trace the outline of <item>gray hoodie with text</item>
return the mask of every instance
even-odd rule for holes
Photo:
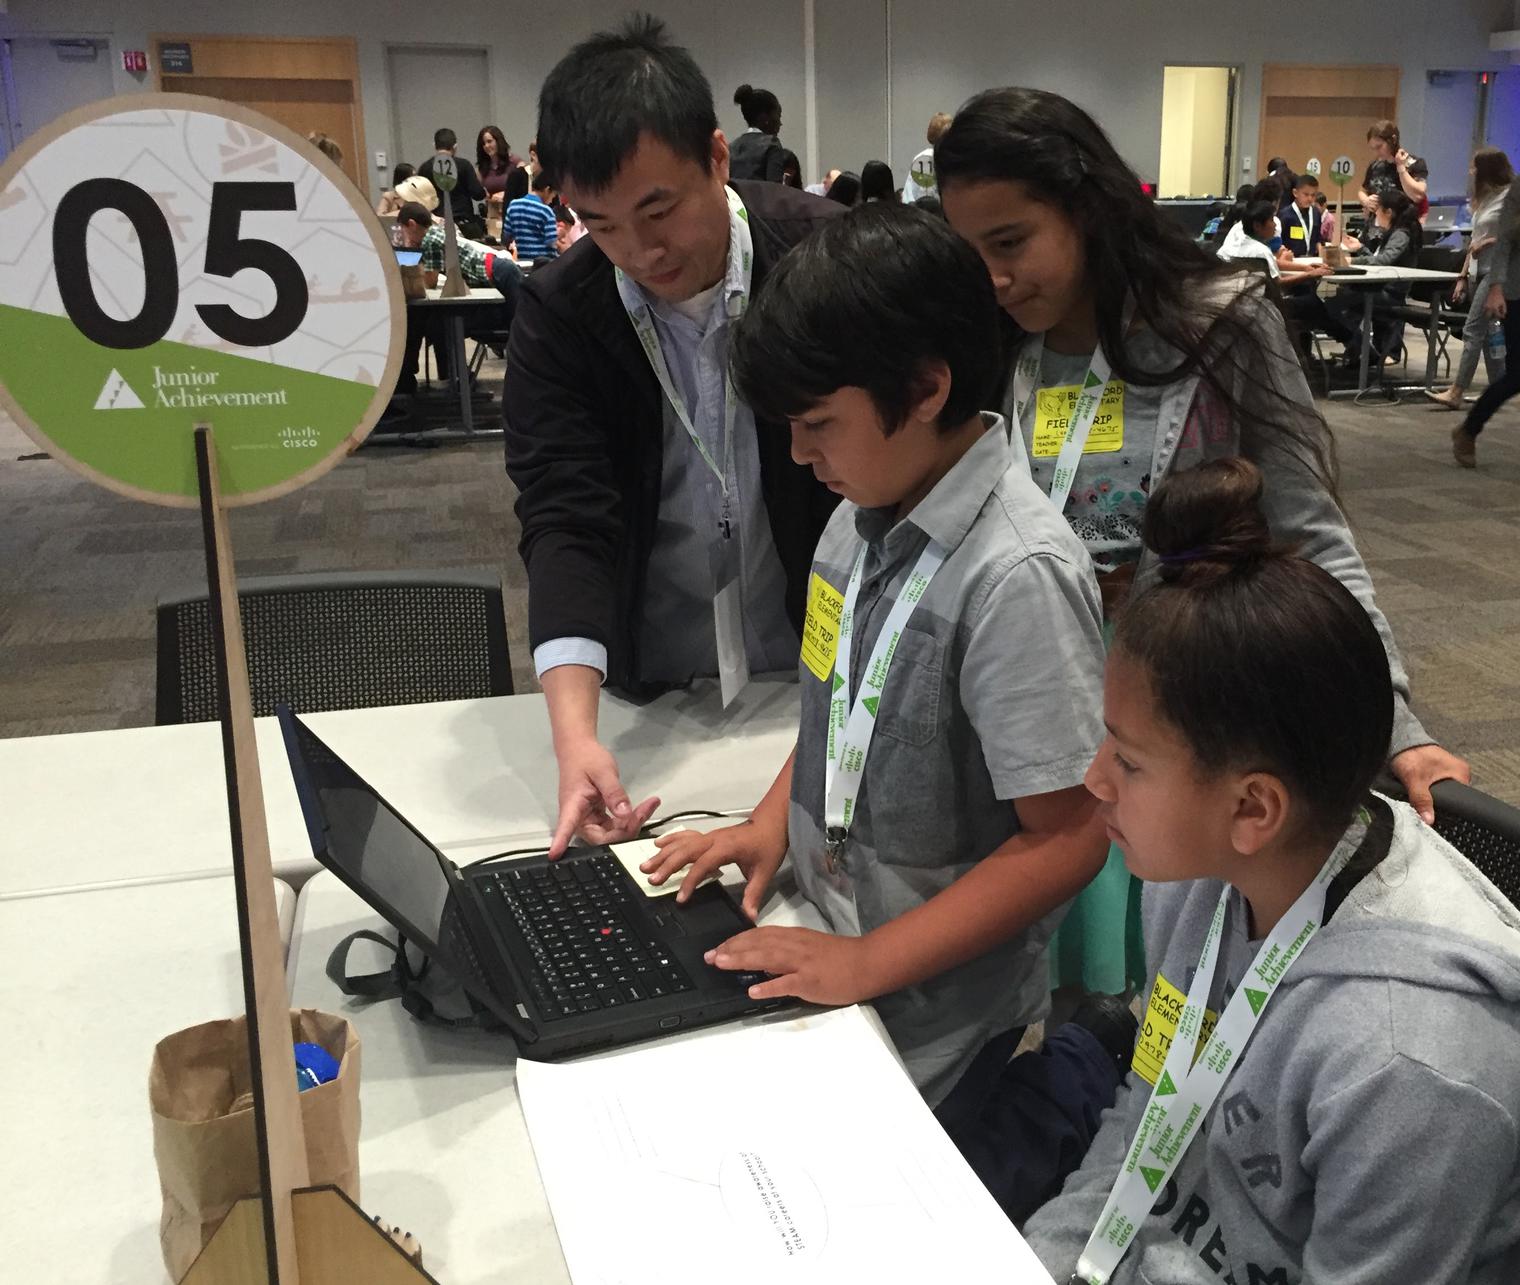
[[[1351,886],[1283,980],[1189,1150],[1111,1279],[1118,1285],[1360,1285],[1520,1283],[1520,915],[1471,864],[1402,804],[1377,805],[1386,857]],[[1023,1230],[1056,1281],[1065,1284],[1096,1221],[1149,1099],[1150,1086],[1132,1069],[1081,1168]],[[1158,971],[1184,993],[1190,984],[1222,885],[1215,881],[1146,886],[1143,911],[1152,985]],[[1233,891],[1209,1008],[1221,1013],[1260,945],[1247,941],[1244,901]],[[1361,844],[1367,827],[1359,822],[1342,842]]]

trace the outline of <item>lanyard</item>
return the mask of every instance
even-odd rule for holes
[[[1316,877],[1269,934],[1201,1052],[1193,1059],[1215,970],[1230,888],[1223,889],[1163,1068],[1105,1206],[1070,1278],[1074,1285],[1105,1285],[1157,1199],[1157,1192],[1181,1162],[1282,979],[1321,925],[1329,884],[1358,850],[1350,835],[1338,845]]]
[[[1312,239],[1311,223],[1307,211],[1297,205],[1295,200],[1293,207],[1304,231],[1306,249],[1310,246]]]
[[[665,398],[708,469],[719,482],[722,498],[720,529],[725,539],[731,536],[730,478],[734,477],[734,430],[737,413],[737,396],[731,375],[724,373],[724,402],[723,465],[719,465],[697,432],[672,379],[653,321],[650,305],[634,283],[618,268],[615,273],[620,298],[657,378]],[[753,239],[745,206],[733,188],[725,188],[731,216],[728,261],[723,285],[727,314],[731,322],[742,316],[747,306],[751,289],[753,262]]]
[[[946,557],[946,551],[931,538],[923,550],[888,615],[864,670],[861,692],[851,706],[849,676],[855,612],[868,547],[863,545],[853,568],[841,612],[830,699],[825,768],[825,850],[830,874],[835,872],[854,815],[866,761],[875,728],[879,703],[899,640],[910,616]]]
[[[1099,346],[1093,353],[1059,453],[1048,494],[1059,511],[1064,511],[1088,437],[1111,374],[1111,365]],[[1021,432],[1024,413],[1033,399],[1038,385],[1044,350],[1043,336],[1037,344],[1027,345],[1016,366],[1014,380],[1014,431]]]

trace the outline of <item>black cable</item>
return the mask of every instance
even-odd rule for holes
[[[640,839],[654,838],[658,829],[675,821],[690,818],[734,819],[731,814],[704,809],[690,809],[676,812],[652,819],[643,826],[636,837]],[[548,849],[540,846],[497,853],[470,861],[459,868],[466,871],[497,862],[523,856],[545,856]]]

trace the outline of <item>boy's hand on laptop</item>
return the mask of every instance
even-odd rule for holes
[[[678,831],[654,840],[661,852],[640,865],[651,884],[660,885],[684,868],[690,867],[676,896],[677,903],[684,903],[700,884],[721,867],[732,864],[739,868],[747,880],[741,907],[752,921],[756,921],[770,884],[786,854],[786,836],[784,828],[778,834],[751,819],[738,824],[703,833],[689,830]]]
[[[793,996],[818,1005],[843,1006],[872,998],[878,991],[872,980],[873,966],[868,938],[830,934],[798,927],[760,927],[741,933],[706,954],[706,963],[728,971],[772,973],[771,978],[748,987],[749,998],[762,1000]]]

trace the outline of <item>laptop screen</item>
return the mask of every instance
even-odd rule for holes
[[[288,710],[280,709],[279,716],[314,852],[423,948],[434,954],[445,937],[452,937],[453,915],[446,916],[451,890],[436,849],[407,824],[383,799]]]

